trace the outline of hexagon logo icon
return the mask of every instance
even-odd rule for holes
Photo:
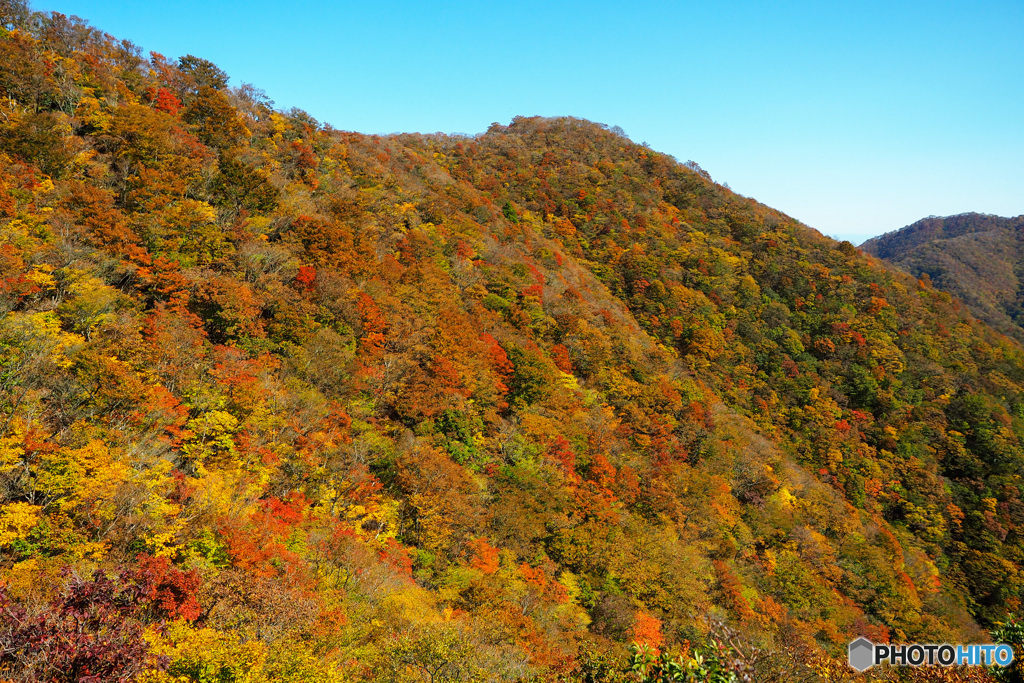
[[[861,637],[850,643],[848,647],[848,659],[850,666],[859,672],[863,672],[873,665],[873,657],[874,647],[872,643],[865,638]]]

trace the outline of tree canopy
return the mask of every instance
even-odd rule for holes
[[[881,641],[966,642],[985,638],[1019,610],[1023,575],[1024,349],[972,317],[949,295],[713,182],[695,163],[678,163],[601,125],[573,118],[517,118],[477,136],[369,135],[332,130],[301,111],[280,112],[253,87],[230,88],[223,70],[191,55],[174,62],[56,13],[21,17],[6,4],[0,40],[0,629],[0,678],[15,680],[277,681],[640,680],[846,680],[846,644],[858,635]],[[984,680],[985,672],[921,671],[905,680]],[[659,678],[680,656],[688,679]]]

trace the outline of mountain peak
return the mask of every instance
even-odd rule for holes
[[[203,675],[267,681],[631,680],[655,650],[719,672],[722,680],[791,680],[794,671],[843,671],[848,642],[977,642],[1018,609],[1024,588],[1024,348],[971,317],[951,296],[715,182],[694,162],[682,164],[603,125],[571,117],[518,117],[478,135],[366,135],[324,127],[302,110],[279,111],[253,87],[231,88],[219,67],[194,57],[169,61],[59,15],[36,14],[0,36],[0,604],[0,679],[170,680]],[[982,218],[995,226],[949,239],[1011,240],[1000,219]],[[948,230],[932,219],[919,232]]]

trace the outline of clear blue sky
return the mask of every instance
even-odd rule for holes
[[[719,182],[781,210],[830,235],[856,242],[927,216],[974,211],[1004,215],[1024,214],[1024,4],[1021,0],[954,2],[601,2],[422,2],[398,1],[328,2],[206,1],[36,0],[34,8],[79,15],[101,29],[172,58],[189,53],[212,60],[231,75],[233,84],[252,82],[285,109],[296,106],[339,129],[367,132],[483,132],[492,121],[508,123],[514,115],[571,115],[622,127],[634,139],[681,160],[696,160]]]

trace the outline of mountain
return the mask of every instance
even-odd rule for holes
[[[715,182],[694,162],[682,164],[599,124],[572,118],[520,117],[475,136],[369,135],[334,130],[299,109],[283,112],[252,86],[233,88],[218,66],[192,55],[169,61],[72,19],[7,3],[0,24],[0,678],[15,680],[279,681],[658,680],[650,648],[682,658],[697,680],[844,680],[847,643],[861,635],[878,642],[980,642],[1019,608],[1024,576],[1024,349],[966,313],[949,295]],[[913,670],[911,680],[988,681],[985,671]]]
[[[934,286],[952,294],[969,306],[976,315],[995,328],[1019,341],[1024,340],[1024,216],[1005,218],[989,215],[968,213],[944,218],[930,217],[899,230],[869,240],[860,247],[867,252],[889,261],[920,278],[928,277]]]

